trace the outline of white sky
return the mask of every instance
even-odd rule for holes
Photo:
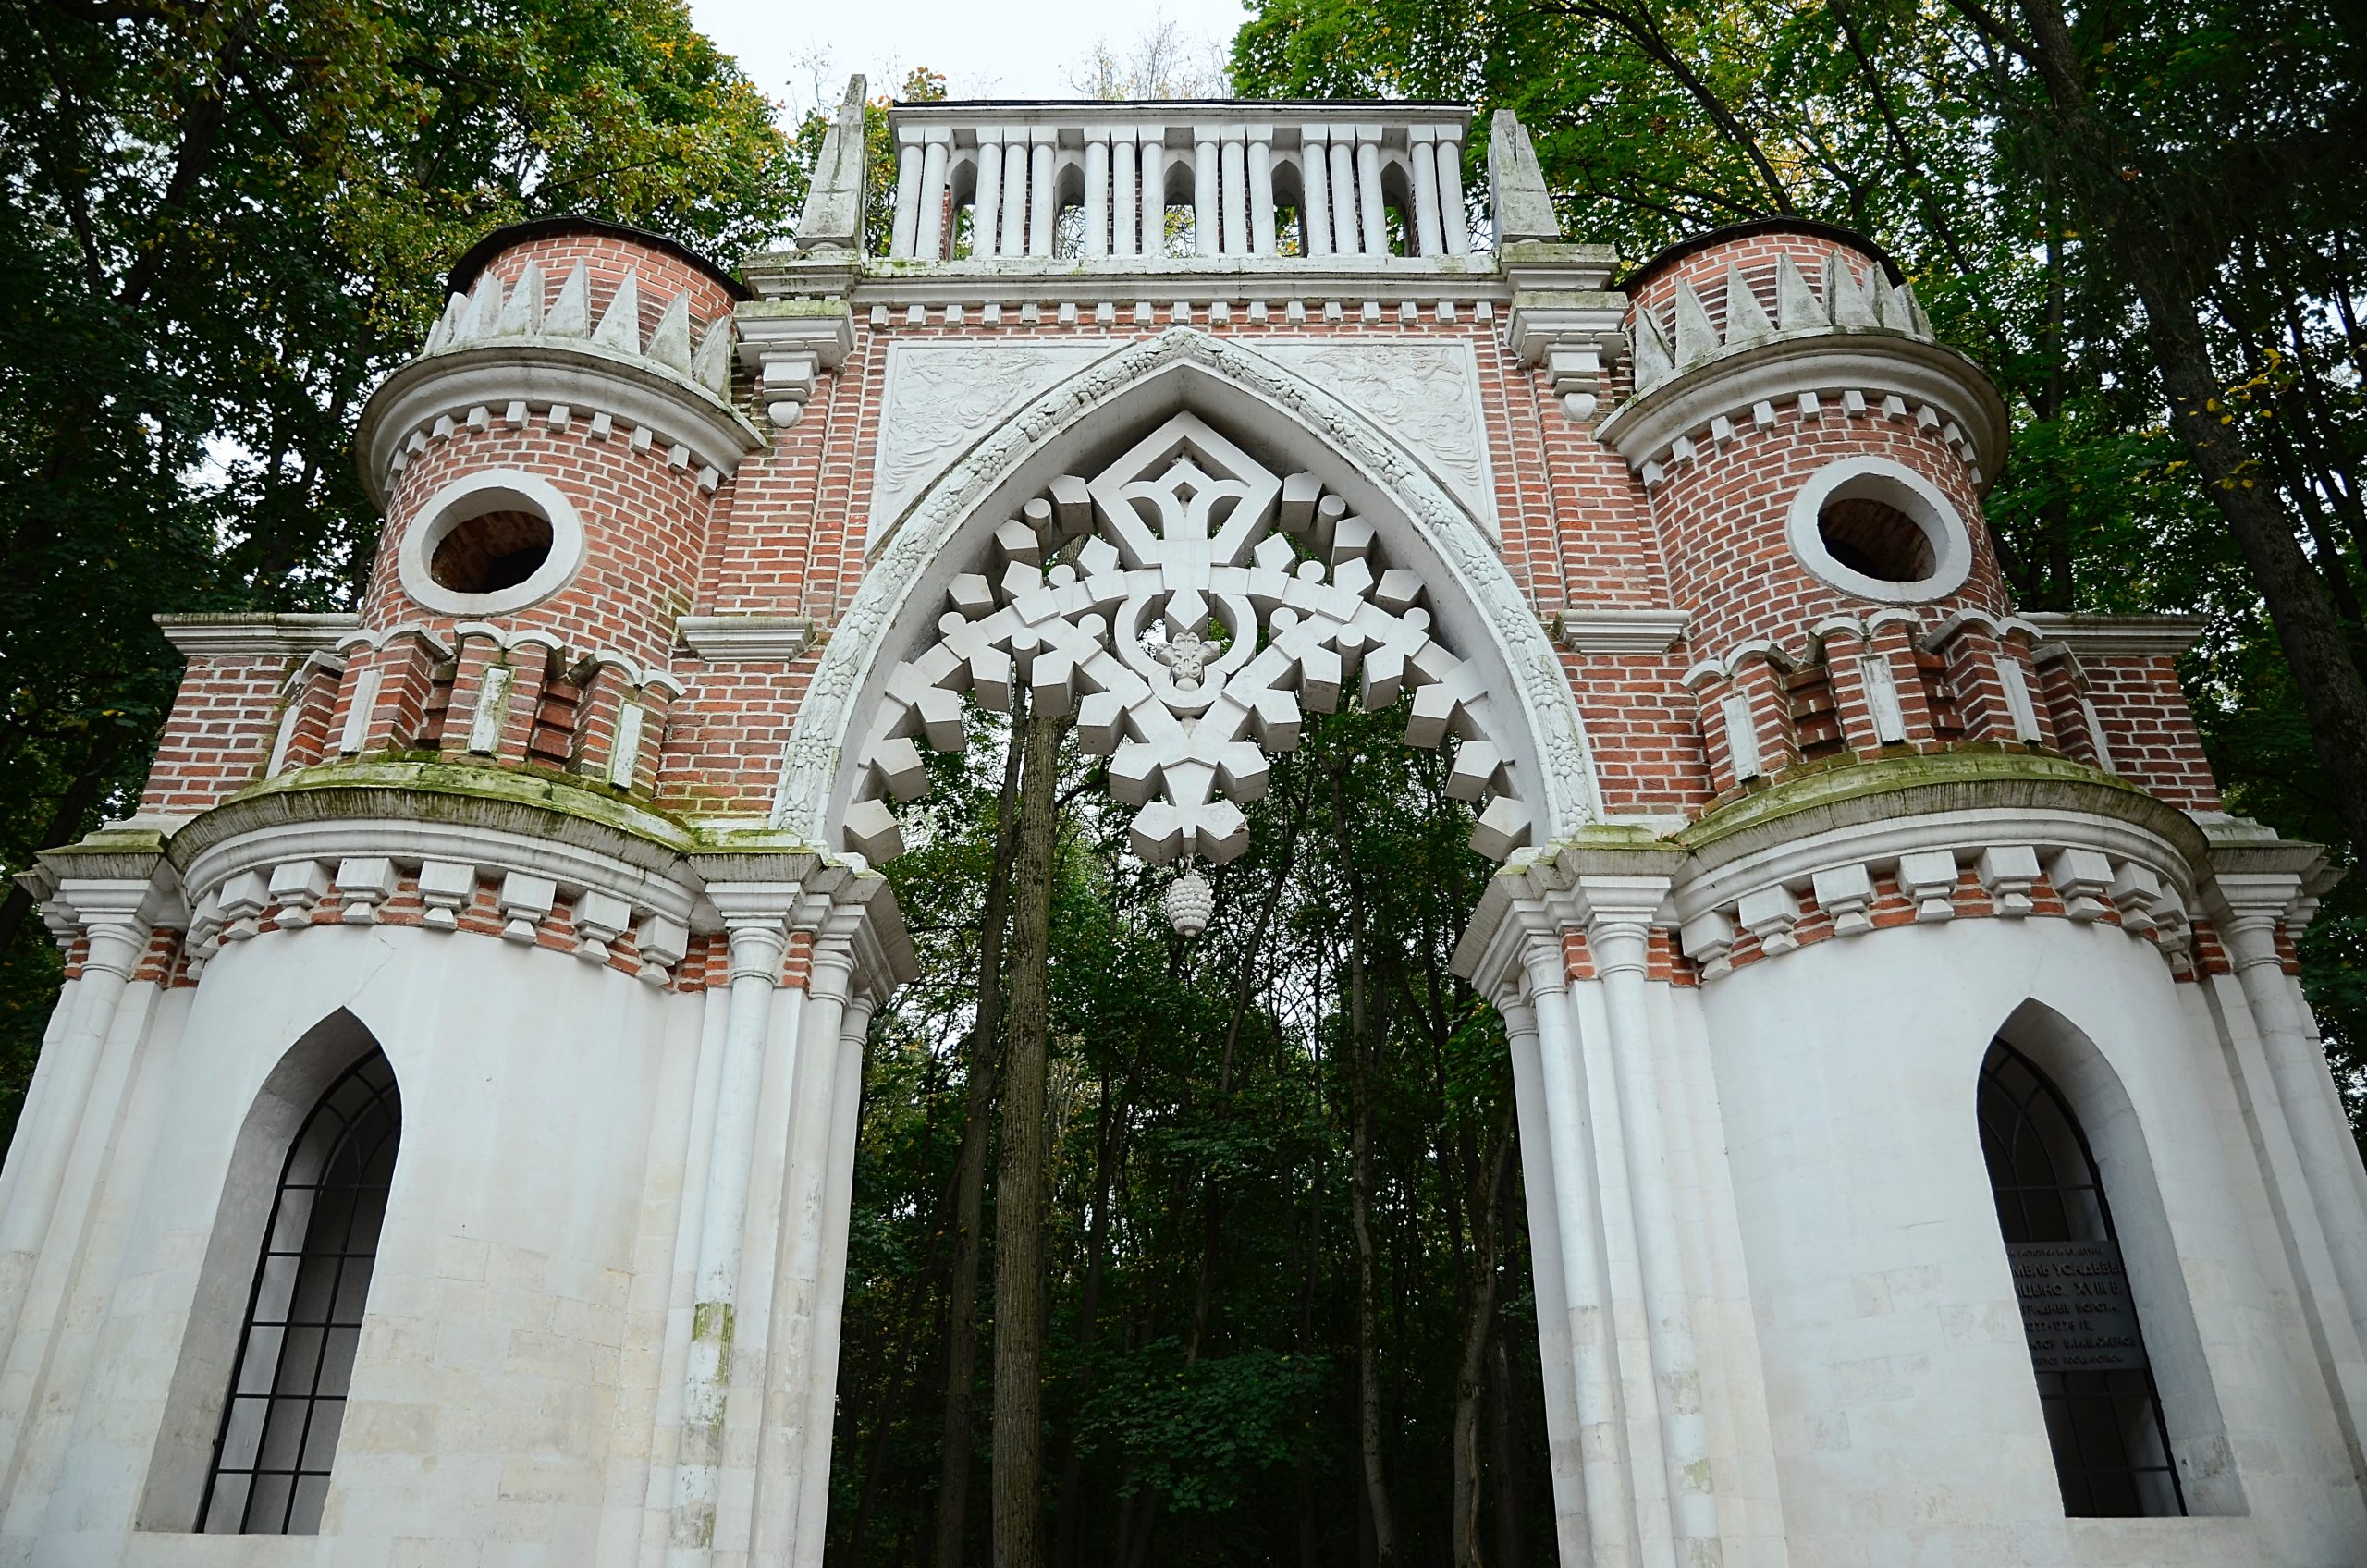
[[[1034,0],[1017,5],[991,0],[842,0],[821,6],[783,5],[779,0],[690,0],[694,23],[742,65],[763,92],[786,104],[791,123],[818,100],[835,105],[851,73],[864,71],[873,95],[892,91],[912,67],[924,66],[946,75],[954,97],[1066,97],[1073,94],[1073,80],[1097,40],[1122,57],[1163,20],[1174,24],[1180,44],[1225,51],[1246,12],[1241,0]]]

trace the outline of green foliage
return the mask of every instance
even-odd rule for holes
[[[1502,1415],[1517,1452],[1512,1474],[1490,1474],[1541,1551],[1551,1539],[1533,1317],[1517,1189],[1498,1194],[1505,1237],[1483,1267],[1472,1227],[1512,1091],[1501,1022],[1443,964],[1490,870],[1467,847],[1469,811],[1443,792],[1451,757],[1404,747],[1404,711],[1311,716],[1299,749],[1275,761],[1270,792],[1250,808],[1251,851],[1208,874],[1218,901],[1208,930],[1187,943],[1170,930],[1159,904],[1174,871],[1146,866],[1126,851],[1127,812],[1109,802],[1090,760],[1073,757],[1052,922],[1047,1506],[1068,1514],[1080,1562],[1116,1560],[1116,1533],[1159,1517],[1159,1561],[1197,1564],[1296,1559],[1302,1516],[1324,1562],[1355,1560],[1357,1269],[1347,1218],[1353,1103],[1341,986],[1355,881],[1362,887],[1379,1022],[1371,1054],[1377,1308],[1384,1329],[1385,1458],[1409,1561],[1444,1560],[1455,1364],[1478,1270],[1492,1268],[1513,1390]],[[930,758],[934,794],[904,809],[909,853],[889,865],[924,974],[874,1031],[851,1244],[831,1550],[886,1562],[925,1560],[934,1508],[950,1247],[943,1221],[967,1089],[976,952],[1009,721],[974,713],[967,753]],[[986,1558],[981,1419],[970,1551]],[[991,1408],[983,1357],[976,1410]]]
[[[1181,1341],[1170,1337],[1154,1342],[1106,1367],[1079,1423],[1079,1446],[1085,1453],[1115,1452],[1128,1463],[1121,1496],[1153,1490],[1178,1514],[1220,1514],[1237,1508],[1249,1499],[1245,1480],[1291,1463],[1298,1450],[1304,1412],[1321,1391],[1329,1369],[1322,1360],[1263,1348],[1196,1363],[1187,1360]]]

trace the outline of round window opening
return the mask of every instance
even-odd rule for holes
[[[1903,509],[1872,496],[1855,496],[1830,501],[1819,513],[1817,529],[1828,553],[1837,563],[1870,578],[1898,583],[1919,582],[1932,575],[1936,561],[1932,540]]]
[[[452,482],[425,501],[403,533],[397,557],[403,591],[429,609],[446,615],[505,614],[528,606],[559,590],[582,567],[587,550],[583,525],[571,501],[541,476],[515,470],[483,471]]]
[[[1928,477],[1885,458],[1861,457],[1834,460],[1810,477],[1790,503],[1788,537],[1797,557],[1812,573],[1849,594],[1880,602],[1910,603],[1940,599],[1962,586],[1972,569],[1972,538],[1961,513]]]
[[[450,593],[473,595],[497,593],[527,582],[550,557],[556,538],[550,521],[537,512],[521,509],[496,509],[452,522],[435,544],[428,565],[431,580]]]

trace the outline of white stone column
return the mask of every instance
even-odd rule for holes
[[[72,1341],[70,1304],[100,1192],[119,1154],[115,1142],[157,986],[130,982],[148,946],[155,893],[151,880],[65,880],[57,896],[75,910],[88,941],[80,986],[90,988],[66,1043],[78,1070],[41,1153],[43,1185],[21,1192],[5,1256],[6,1312],[0,1316],[0,1468],[15,1489],[49,1390],[80,1388],[82,1378],[60,1341]]]
[[[1303,127],[1300,162],[1302,181],[1302,219],[1306,240],[1306,252],[1310,258],[1333,254],[1326,131],[1320,126]]]
[[[1005,258],[1016,257],[1025,253],[1029,160],[1029,146],[1024,137],[1015,132],[1007,133],[1003,154],[1000,234],[995,255]]]
[[[1031,130],[1031,152],[1029,220],[1027,255],[1046,258],[1053,254],[1055,224],[1058,209],[1055,172],[1057,131],[1051,128],[1038,126]]]
[[[1384,256],[1389,252],[1381,186],[1380,151],[1378,127],[1358,127],[1356,154],[1358,202],[1364,253],[1371,256]]]
[[[820,1372],[815,1353],[837,1084],[841,1032],[852,991],[855,928],[863,919],[859,909],[833,912],[815,943],[798,1041],[770,1320],[751,1561],[780,1568],[791,1562],[808,1526],[800,1513],[814,1400],[810,1381]],[[818,1537],[822,1521],[810,1522]]]
[[[1530,932],[1522,958],[1536,1021],[1559,1248],[1561,1256],[1588,1542],[1593,1568],[1631,1568],[1640,1561],[1627,1431],[1614,1337],[1613,1289],[1600,1219],[1605,1196],[1596,1178],[1598,1168],[1577,1027],[1568,991],[1558,926],[1539,922]]]
[[[1220,149],[1220,191],[1222,227],[1220,251],[1229,255],[1246,255],[1256,250],[1250,239],[1246,153],[1244,127],[1230,126],[1223,128]]]
[[[1113,128],[1110,163],[1113,185],[1111,235],[1112,253],[1120,257],[1140,254],[1141,212],[1138,195],[1138,153],[1134,127]]]
[[[865,1043],[877,998],[867,994],[849,1001],[841,1027],[823,1216],[823,1234],[812,1373],[808,1380],[814,1401],[807,1418],[799,1513],[802,1523],[793,1568],[820,1568],[825,1539],[845,1288],[852,1179],[860,1128]]]
[[[1435,149],[1436,128],[1416,127],[1409,129],[1408,163],[1411,174],[1414,232],[1409,237],[1409,251],[1424,256],[1435,256],[1444,250],[1440,216]]]
[[[1331,229],[1337,254],[1358,254],[1362,249],[1356,211],[1355,162],[1353,143],[1346,140],[1332,141],[1329,149]]]
[[[1647,995],[1650,923],[1668,890],[1664,877],[1587,877],[1580,884],[1589,909],[1588,941],[1610,1025],[1611,1060],[1617,1085],[1626,1171],[1650,1329],[1663,1459],[1678,1562],[1692,1562],[1714,1555],[1719,1536],[1710,1439],[1668,1146],[1659,1075],[1665,1052],[1651,1032]]]
[[[1435,151],[1439,205],[1446,253],[1456,256],[1467,256],[1470,251],[1470,238],[1462,175],[1462,147],[1452,128],[1441,127]]]
[[[79,978],[68,990],[72,1016],[44,1048],[44,1056],[56,1052],[38,1140],[11,1160],[5,1211],[0,1211],[0,1367],[7,1365],[11,1349],[29,1315],[28,1290],[54,1231],[70,1160],[88,1120],[92,1093],[117,1013],[153,933],[153,886],[146,879],[67,880],[61,885],[57,897],[76,911],[87,945]]]
[[[2354,1168],[2359,1157],[2347,1131],[2320,1047],[2310,1035],[2297,983],[2285,971],[2276,929],[2300,889],[2298,877],[2287,874],[2220,872],[2212,883],[2222,907],[2214,923],[2254,1023],[2270,1084],[2253,1086],[2248,1095],[2265,1137],[2290,1144],[2291,1166],[2271,1158],[2265,1167],[2285,1219],[2308,1317],[2328,1369],[2354,1454],[2367,1450],[2367,1214],[2361,1213]],[[2274,1121],[2282,1121],[2283,1139],[2275,1139]]]
[[[686,1366],[669,1544],[677,1552],[703,1553],[715,1545],[728,1386],[750,1176],[757,1136],[757,1110],[773,995],[779,982],[788,941],[786,916],[799,891],[793,883],[778,889],[708,889],[725,917],[729,936],[730,991],[707,1192],[703,1208],[692,1338]]]
[[[1196,253],[1205,256],[1221,252],[1219,196],[1219,127],[1203,125],[1194,127],[1195,142],[1194,165],[1195,241]]]
[[[1085,182],[1083,210],[1083,253],[1088,257],[1100,257],[1109,253],[1110,220],[1109,128],[1089,126],[1085,132]]]
[[[928,127],[923,130],[924,146],[915,239],[915,256],[922,261],[943,260],[945,249],[945,203],[950,130],[943,127]]]
[[[1165,149],[1159,134],[1147,132],[1141,146],[1140,227],[1141,254],[1154,258],[1165,255]]]
[[[916,243],[923,154],[918,144],[908,131],[900,136],[895,205],[889,250],[891,257],[907,260],[914,255]]]
[[[1275,215],[1271,174],[1271,125],[1246,128],[1246,166],[1249,204],[1249,251],[1255,254],[1272,254],[1276,250]]]
[[[1538,1327],[1558,1562],[1582,1565],[1591,1559],[1576,1379],[1572,1358],[1561,1219],[1557,1206],[1557,1177],[1536,1013],[1516,982],[1499,1000],[1513,1072]]]
[[[999,254],[997,238],[1002,202],[1003,156],[1002,133],[998,128],[981,128],[977,133],[976,169],[973,204],[972,258],[987,259]]]

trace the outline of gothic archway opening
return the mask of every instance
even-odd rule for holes
[[[1449,964],[1497,860],[1533,839],[1539,783],[1490,662],[1450,644],[1405,533],[1312,472],[1258,456],[1229,423],[1185,410],[1151,422],[1097,467],[1060,473],[988,519],[911,636],[846,753],[845,843],[888,871],[926,972],[874,1024],[832,1469],[831,1550],[891,1561],[983,1561],[1002,1540],[1012,1322],[1037,1326],[1033,1502],[1044,1562],[1267,1561],[1448,1560],[1459,1534],[1483,1537],[1489,1560],[1520,1562],[1554,1535],[1510,1064],[1501,1020]],[[1013,1148],[1041,1150],[1041,1233],[1013,1250]],[[1044,994],[1024,997],[1029,900],[1042,900]],[[1026,849],[1030,790],[1058,820],[1041,864]],[[1045,1017],[1044,1039],[1025,1042],[1031,1004]]]

